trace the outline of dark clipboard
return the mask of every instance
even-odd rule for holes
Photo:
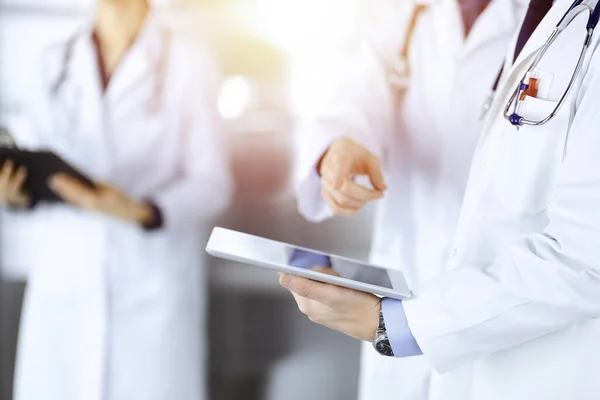
[[[5,160],[10,160],[18,166],[24,166],[27,170],[27,177],[24,185],[26,191],[34,203],[43,202],[59,203],[64,201],[49,188],[47,183],[50,177],[57,173],[63,173],[77,179],[85,185],[91,188],[95,187],[94,183],[82,173],[54,153],[49,151],[28,151],[11,148],[0,148],[0,163],[4,163]]]

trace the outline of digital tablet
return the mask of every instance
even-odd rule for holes
[[[34,202],[44,201],[47,202],[63,202],[63,200],[50,189],[47,184],[49,178],[56,173],[65,173],[77,179],[86,185],[92,188],[94,187],[93,182],[83,174],[54,153],[47,151],[27,151],[14,148],[0,148],[0,164],[9,158],[16,166],[24,166],[27,170],[27,176],[24,185],[27,192]]]
[[[206,247],[206,251],[213,256],[299,276],[314,280],[337,285],[374,294],[380,296],[404,299],[411,297],[411,293],[401,272],[326,253],[243,233],[215,226]],[[318,265],[330,267],[337,272],[340,276],[331,275],[311,269]]]

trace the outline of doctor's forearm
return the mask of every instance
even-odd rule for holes
[[[541,259],[530,252],[528,257],[522,257],[530,251],[520,245],[514,252],[506,254],[504,259],[488,269],[467,267],[449,271],[429,283],[427,288],[416,297],[403,302],[408,322],[419,345],[440,373],[454,369],[488,355],[520,345],[586,322],[600,315],[600,283],[590,275],[565,268],[556,268],[558,263]]]

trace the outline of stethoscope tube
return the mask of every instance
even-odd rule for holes
[[[600,19],[600,1],[595,7],[593,12],[588,22],[587,27],[588,31],[590,29],[593,31],[596,27]]]
[[[163,53],[159,59],[156,71],[157,78],[155,84],[152,96],[148,102],[148,109],[150,113],[155,113],[159,111],[161,107],[161,102],[165,84],[167,68],[167,64],[169,60],[169,55],[172,41],[170,31],[165,29],[162,33],[163,41]],[[62,62],[62,67],[58,77],[51,87],[51,95],[54,97],[58,96],[58,93],[62,86],[66,83],[68,76],[68,70],[76,40],[80,35],[76,35],[67,42],[67,43]]]
[[[399,56],[392,65],[391,70],[388,76],[388,80],[392,86],[397,90],[404,91],[409,87],[410,71],[409,52],[413,39],[419,17],[428,9],[428,6],[420,4],[416,4],[413,8],[410,20],[405,34],[405,38]]]
[[[56,97],[58,94],[58,92],[62,86],[66,82],[68,75],[68,66],[72,57],[72,54],[75,42],[78,35],[73,36],[67,43],[65,52],[63,56],[62,65],[59,76],[54,83],[51,88],[51,93],[52,97]]]
[[[557,25],[557,27],[561,26],[563,23],[563,22],[571,12],[574,8],[582,4],[583,2],[583,0],[576,0],[569,8],[565,13],[561,19],[559,21]]]

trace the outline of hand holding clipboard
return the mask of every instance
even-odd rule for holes
[[[25,200],[25,204],[43,202],[57,203],[66,201],[48,186],[51,177],[57,174],[63,174],[71,176],[89,188],[94,188],[95,184],[88,178],[51,151],[27,151],[14,148],[0,148],[0,200],[12,205],[21,206]]]
[[[25,192],[24,188],[27,172],[25,168],[15,166],[10,160],[6,160],[0,167],[0,204],[6,204],[13,207],[20,208],[26,208],[31,202],[30,198]]]
[[[124,193],[114,187],[101,183],[94,182],[54,153],[49,151],[27,151],[18,149],[11,137],[6,130],[0,128],[0,205],[5,204],[15,207],[24,208],[41,202],[58,203],[65,202],[77,207],[95,212],[99,212],[120,220],[138,223],[146,227],[151,228],[161,220],[158,209],[154,205],[133,200]]]

